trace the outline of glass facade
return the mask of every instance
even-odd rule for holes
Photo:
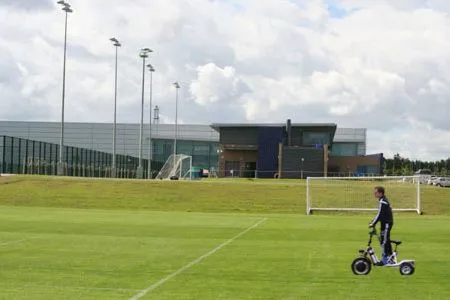
[[[177,140],[177,154],[192,155],[192,163],[193,167],[203,168],[206,169],[217,168],[219,157],[218,152],[219,146],[219,142],[199,141]],[[173,152],[174,140],[156,139],[153,142],[153,160],[157,161],[166,162],[169,157]]]
[[[371,174],[375,175],[379,174],[379,167],[375,165],[358,165],[357,171],[355,172],[362,174]]]
[[[55,144],[13,137],[4,136],[0,136],[0,173],[56,175],[57,171],[57,164],[59,160],[59,145]],[[64,152],[65,174],[69,176],[109,177],[111,173],[112,159],[111,153],[82,148],[66,146]],[[177,153],[182,154],[191,155],[193,167],[206,169],[217,168],[219,158],[218,153],[219,142],[177,140]],[[173,152],[173,140],[165,139],[155,139],[153,142],[153,155],[152,168],[155,176],[162,166]],[[138,158],[126,155],[117,155],[117,177],[122,178],[135,178],[138,164]],[[147,174],[148,159],[143,159],[144,174]]]
[[[5,136],[0,136],[0,173],[53,175],[57,175],[57,164],[59,160],[59,145],[43,142]],[[112,154],[93,150],[66,146],[64,149],[64,170],[66,175],[70,176],[93,177],[109,177],[111,174],[112,158]],[[117,155],[117,177],[122,178],[135,178],[138,164],[138,159],[134,157],[122,155]],[[164,162],[153,161],[151,167],[158,171],[162,166]],[[148,165],[148,160],[143,159],[143,168],[146,170]]]
[[[325,144],[330,144],[330,134],[326,132],[303,132],[302,136],[303,142],[302,140],[302,144],[306,146],[310,146],[318,144],[324,145]]]
[[[357,156],[358,154],[358,143],[353,143],[347,142],[349,143],[334,143],[330,152],[331,157],[332,156]]]

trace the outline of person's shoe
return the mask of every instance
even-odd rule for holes
[[[381,261],[378,262],[373,265],[378,266],[384,266],[384,263]]]

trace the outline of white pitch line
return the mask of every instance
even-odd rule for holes
[[[155,289],[166,282],[172,278],[176,276],[198,263],[204,259],[218,251],[235,240],[249,231],[255,228],[267,220],[267,218],[262,218],[256,223],[240,233],[227,241],[191,262],[178,270],[169,275],[165,277],[159,281],[143,290],[139,293],[130,298],[130,300],[136,300],[141,298],[151,291]]]

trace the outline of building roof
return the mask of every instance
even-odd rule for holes
[[[286,126],[286,123],[214,123],[210,125],[213,129],[217,131],[221,128],[252,127],[281,127]],[[332,123],[291,123],[291,127],[331,127],[336,128],[338,124]]]

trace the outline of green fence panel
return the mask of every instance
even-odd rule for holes
[[[5,136],[0,136],[0,173],[57,175],[57,165],[59,161],[59,145],[44,142]],[[69,176],[94,177],[107,177],[111,176],[112,159],[112,154],[89,149],[66,146],[64,148],[63,159],[65,174]],[[139,164],[139,158],[120,154],[116,156],[117,177],[124,178],[136,178],[136,170]],[[153,177],[158,173],[165,161],[156,159],[152,161]],[[143,163],[145,178],[147,178],[149,163],[149,159],[143,159]]]

